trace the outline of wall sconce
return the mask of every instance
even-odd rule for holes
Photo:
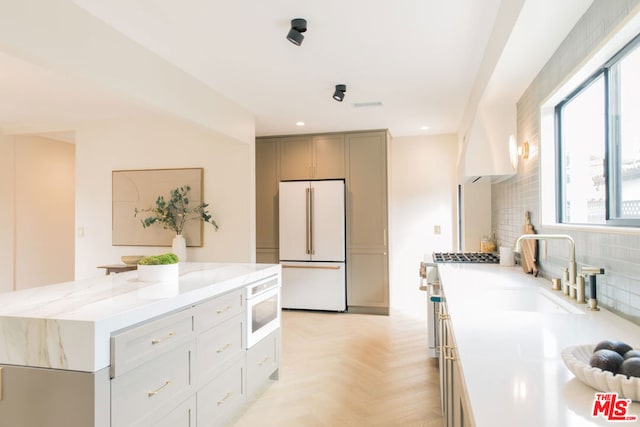
[[[514,136],[510,134],[509,141],[509,152],[511,164],[515,172],[516,171],[519,163],[520,158],[523,160],[527,160],[529,156],[529,145],[527,141],[526,141],[519,145],[517,143]]]

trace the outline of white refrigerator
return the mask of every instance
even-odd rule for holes
[[[293,181],[279,182],[279,237],[280,263],[282,267],[282,278],[281,299],[283,308],[337,311],[346,311],[345,226],[345,185],[343,180],[321,180],[317,181]]]

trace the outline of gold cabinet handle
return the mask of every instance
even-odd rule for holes
[[[232,309],[232,307],[231,305],[227,305],[227,306],[223,308],[216,311],[216,314],[222,314],[226,312],[231,309]]]
[[[158,344],[171,338],[175,335],[175,333],[174,331],[170,331],[166,337],[162,338],[155,338],[151,340],[151,344],[154,345]]]
[[[172,381],[171,380],[167,380],[166,382],[154,391],[150,391],[148,392],[148,396],[149,398],[153,397],[159,393],[161,391],[172,383]]]
[[[0,402],[2,399],[2,369],[4,368],[0,367]]]
[[[444,358],[446,360],[456,361],[455,349],[455,346],[443,346]]]
[[[217,405],[219,406],[225,403],[233,394],[232,392],[227,392],[225,396],[220,400],[217,400]]]
[[[266,356],[262,361],[258,363],[258,366],[262,367],[262,366],[270,360],[270,357],[268,356]]]
[[[302,265],[294,265],[282,264],[282,268],[285,269],[322,269],[337,270],[341,268],[341,266],[337,265],[326,266]]]
[[[231,348],[232,344],[233,343],[228,343],[223,346],[223,347],[216,350],[216,353],[221,353]]]

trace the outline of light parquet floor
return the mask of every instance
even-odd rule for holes
[[[409,426],[442,427],[438,369],[436,360],[426,357],[427,337],[425,321],[404,313],[393,313],[389,316],[295,311],[283,311],[282,320],[283,343],[282,366],[279,380],[272,383],[258,399],[234,422],[233,427],[278,426],[327,427],[342,426],[366,427]]]

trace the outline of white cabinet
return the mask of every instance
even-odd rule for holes
[[[192,379],[195,373],[193,370],[195,350],[195,339],[183,345],[158,356],[128,372],[113,379],[111,383],[111,412],[112,426],[125,426],[144,425],[159,412],[167,413],[174,409],[177,402],[182,402],[193,393],[193,386]]]
[[[246,373],[245,357],[239,357],[232,364],[224,369],[219,371],[219,375],[197,392],[197,405],[198,409],[197,418],[197,427],[224,425],[246,401],[246,394],[244,385],[246,380]]]
[[[281,349],[280,340],[280,330],[277,330],[266,337],[247,351],[247,392],[248,396],[252,396],[258,393],[268,380],[278,368],[280,364],[280,353]]]
[[[245,289],[241,288],[197,304],[184,310],[148,321],[117,332],[111,339],[112,350],[111,383],[111,426],[145,426],[149,425],[176,426],[220,426],[229,421],[246,403],[248,391],[255,392],[262,389],[268,378],[278,370],[280,362],[279,329],[246,351],[246,318]]]
[[[158,355],[163,353],[195,338],[193,323],[193,310],[184,310],[171,315],[167,315],[152,321],[117,332],[111,338],[111,377],[115,378],[153,359]]]

